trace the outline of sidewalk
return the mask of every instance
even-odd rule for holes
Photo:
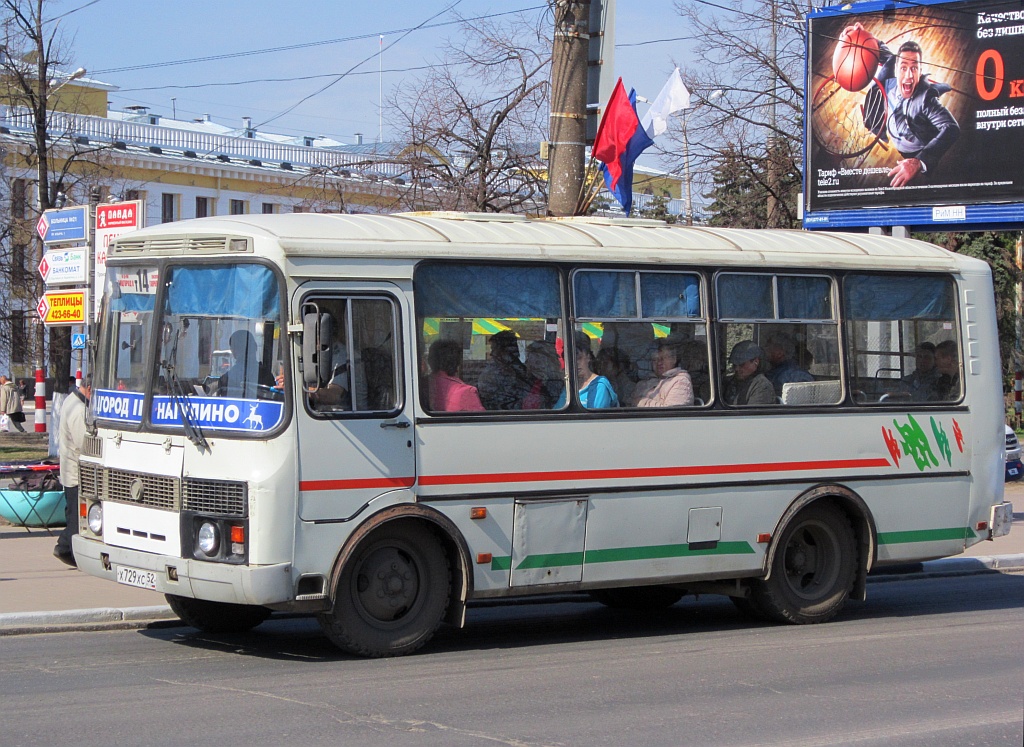
[[[143,627],[162,620],[165,625],[178,620],[159,593],[122,585],[87,575],[62,563],[52,555],[56,535],[48,535],[46,530],[34,529],[30,531],[0,523],[0,636],[20,633],[39,632],[50,629],[82,629],[118,627]],[[997,570],[1024,570],[1024,482],[1007,487],[1006,496],[1015,504],[1015,520],[1010,535],[975,545],[962,555],[893,569],[900,577],[966,574]],[[872,574],[869,580],[877,582],[894,576]]]

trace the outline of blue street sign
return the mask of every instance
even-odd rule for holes
[[[45,244],[58,243],[84,243],[88,241],[89,227],[89,209],[87,205],[59,209],[46,210],[37,224],[37,231]]]
[[[85,333],[74,333],[71,337],[71,348],[74,350],[85,349],[87,336]]]

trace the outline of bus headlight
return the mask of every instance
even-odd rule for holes
[[[197,534],[197,547],[206,555],[212,557],[216,555],[219,549],[220,543],[220,534],[219,529],[216,524],[208,521],[202,523]]]
[[[102,505],[98,502],[94,502],[89,506],[87,517],[88,526],[91,532],[97,535],[101,535],[103,523],[102,516]]]

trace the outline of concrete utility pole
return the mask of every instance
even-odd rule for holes
[[[575,214],[583,191],[585,161],[586,133],[587,65],[588,60],[590,4],[589,0],[556,0],[554,10],[555,24],[552,55],[552,79],[549,156],[549,214],[553,216],[570,216]]]

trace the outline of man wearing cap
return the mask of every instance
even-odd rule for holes
[[[725,399],[729,405],[766,405],[775,403],[775,390],[766,376],[760,372],[761,362],[764,356],[762,349],[751,340],[745,340],[736,344],[730,354],[729,359],[734,368],[734,375],[726,382]]]
[[[940,373],[935,365],[935,344],[926,341],[919,344],[915,351],[915,370],[901,379],[915,400],[929,400],[934,398],[934,392]]]

